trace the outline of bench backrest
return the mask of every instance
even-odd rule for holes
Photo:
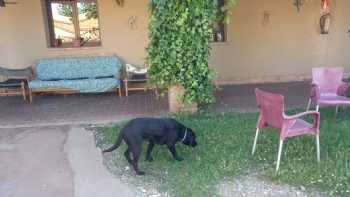
[[[94,78],[115,76],[119,76],[122,66],[122,64],[119,59],[115,56],[91,56],[87,57],[62,57],[42,59],[38,61],[37,68],[37,78],[41,80],[48,80],[71,79]]]

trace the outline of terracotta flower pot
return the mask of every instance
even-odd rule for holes
[[[58,47],[62,45],[62,39],[55,39],[53,43],[53,47]]]
[[[73,47],[80,47],[81,45],[81,41],[79,40],[74,40],[73,43]]]
[[[169,87],[168,96],[169,106],[169,110],[171,113],[184,112],[194,113],[195,112],[198,110],[197,105],[196,103],[191,104],[187,104],[182,101],[182,98],[185,92],[185,89],[180,85],[173,85]]]

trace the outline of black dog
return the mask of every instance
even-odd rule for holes
[[[124,139],[128,147],[124,154],[128,162],[131,164],[138,175],[142,175],[146,174],[138,169],[138,161],[141,151],[144,138],[149,141],[146,156],[146,161],[153,161],[151,154],[153,148],[155,144],[163,145],[167,145],[167,146],[175,160],[181,161],[184,159],[178,155],[175,148],[176,141],[182,141],[186,145],[193,147],[197,145],[195,133],[191,129],[186,127],[180,123],[173,119],[167,118],[162,119],[158,118],[136,118],[138,119],[131,120],[121,131],[114,145],[106,150],[103,151],[103,153],[112,151],[118,148]],[[130,157],[130,150],[133,155],[133,161]]]

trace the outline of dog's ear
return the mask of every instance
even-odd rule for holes
[[[196,136],[194,132],[191,128],[188,128],[188,129],[194,137]]]

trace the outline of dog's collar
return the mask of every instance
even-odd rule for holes
[[[187,134],[187,128],[186,128],[184,136],[182,139],[182,142],[184,142],[185,138],[186,140]]]

